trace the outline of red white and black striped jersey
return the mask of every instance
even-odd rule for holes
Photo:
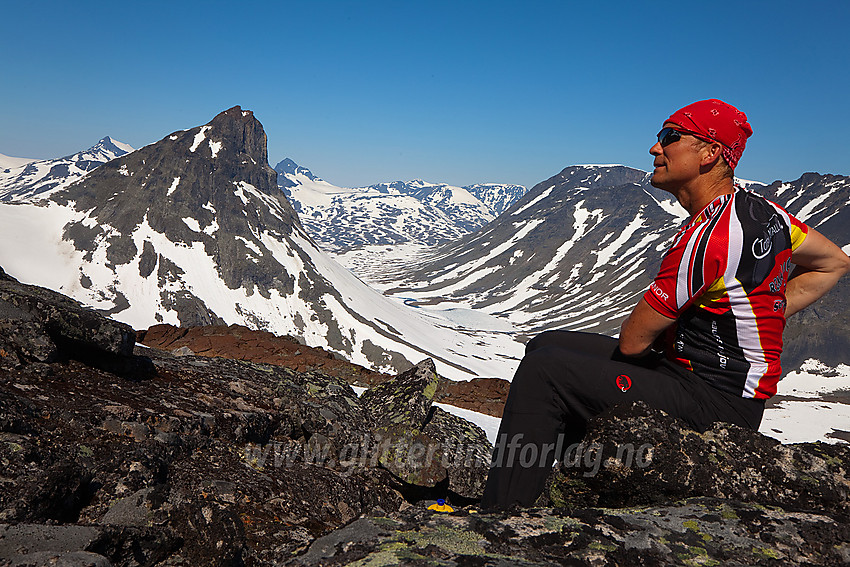
[[[644,296],[649,305],[663,315],[678,320],[665,335],[667,357],[694,372],[718,389],[748,398],[767,399],[776,393],[776,385],[781,375],[780,358],[785,320],[785,290],[791,268],[790,255],[805,239],[808,227],[779,206],[737,186],[734,193],[718,197],[680,229],[663,259],[659,273]]]

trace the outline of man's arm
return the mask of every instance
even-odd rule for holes
[[[649,305],[642,297],[629,316],[622,324],[619,339],[619,347],[622,354],[632,357],[639,357],[648,353],[653,343],[665,329],[674,323],[675,319],[669,318],[659,313]]]
[[[802,244],[792,253],[791,262],[796,265],[789,279],[786,289],[786,297],[787,303],[784,316],[790,316],[811,304],[825,294],[838,282],[841,277],[850,271],[850,258],[835,244],[814,229],[810,228],[806,237]]]

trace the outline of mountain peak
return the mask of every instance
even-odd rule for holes
[[[256,164],[264,165],[268,163],[267,150],[267,137],[261,124],[254,116],[253,112],[236,105],[218,114],[206,125],[197,127],[187,131],[194,134],[189,150],[194,153],[199,147],[208,146],[212,157],[215,158],[221,148],[231,148],[240,153],[245,154]]]
[[[212,119],[208,124],[213,125],[217,123],[233,120],[240,120],[245,122],[256,121],[252,111],[248,110],[243,110],[239,104],[226,110],[221,112]]]
[[[258,211],[250,217],[256,232],[256,226],[289,226],[298,224],[297,217],[286,199],[264,202],[265,197],[272,198],[277,194],[276,175],[267,162],[266,135],[261,124],[251,112],[236,106],[219,114],[206,124],[172,134],[155,143],[110,161],[55,198],[61,204],[72,200],[79,211],[81,206],[102,223],[107,222],[126,238],[138,227],[146,223],[175,242],[190,242],[194,239],[212,238],[213,228],[218,221],[234,223],[230,217],[225,221],[225,211],[238,211],[240,222],[244,220],[243,210]],[[77,238],[79,247],[92,246],[85,238]],[[198,227],[208,227],[208,233],[191,229]],[[99,145],[110,145],[111,138],[105,139]],[[153,206],[154,203],[167,203],[167,207]],[[133,247],[127,242],[126,247],[130,251]],[[191,219],[188,226],[183,219]]]
[[[285,186],[289,187],[297,185],[297,176],[302,176],[314,182],[320,182],[324,180],[316,176],[308,169],[299,165],[290,158],[285,158],[276,165],[274,169],[279,175],[279,183],[281,183],[280,175],[283,175],[287,180]]]
[[[103,164],[135,151],[132,147],[107,136],[89,148],[61,158],[49,160],[29,160],[14,158],[17,170],[13,171],[9,166],[4,167],[0,159],[0,201],[21,201],[35,198],[40,199],[49,197],[52,193],[67,187]]]
[[[106,136],[97,143],[86,151],[92,153],[102,152],[106,154],[112,154],[113,157],[118,157],[133,152],[134,148],[109,136]]]

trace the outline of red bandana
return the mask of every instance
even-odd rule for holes
[[[735,168],[745,148],[746,142],[753,132],[745,114],[734,107],[722,101],[714,99],[695,102],[677,111],[669,117],[666,121],[720,143],[724,146],[722,154],[731,168]]]

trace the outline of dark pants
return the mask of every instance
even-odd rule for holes
[[[482,503],[483,508],[505,508],[517,503],[524,506],[531,505],[542,492],[547,477],[556,458],[555,446],[565,449],[583,438],[586,421],[614,405],[640,400],[686,422],[700,432],[719,420],[754,429],[759,427],[764,406],[763,400],[747,399],[715,389],[695,374],[667,360],[636,361],[619,354],[617,339],[594,334],[563,331],[548,331],[531,340],[514,377],[504,411]]]

